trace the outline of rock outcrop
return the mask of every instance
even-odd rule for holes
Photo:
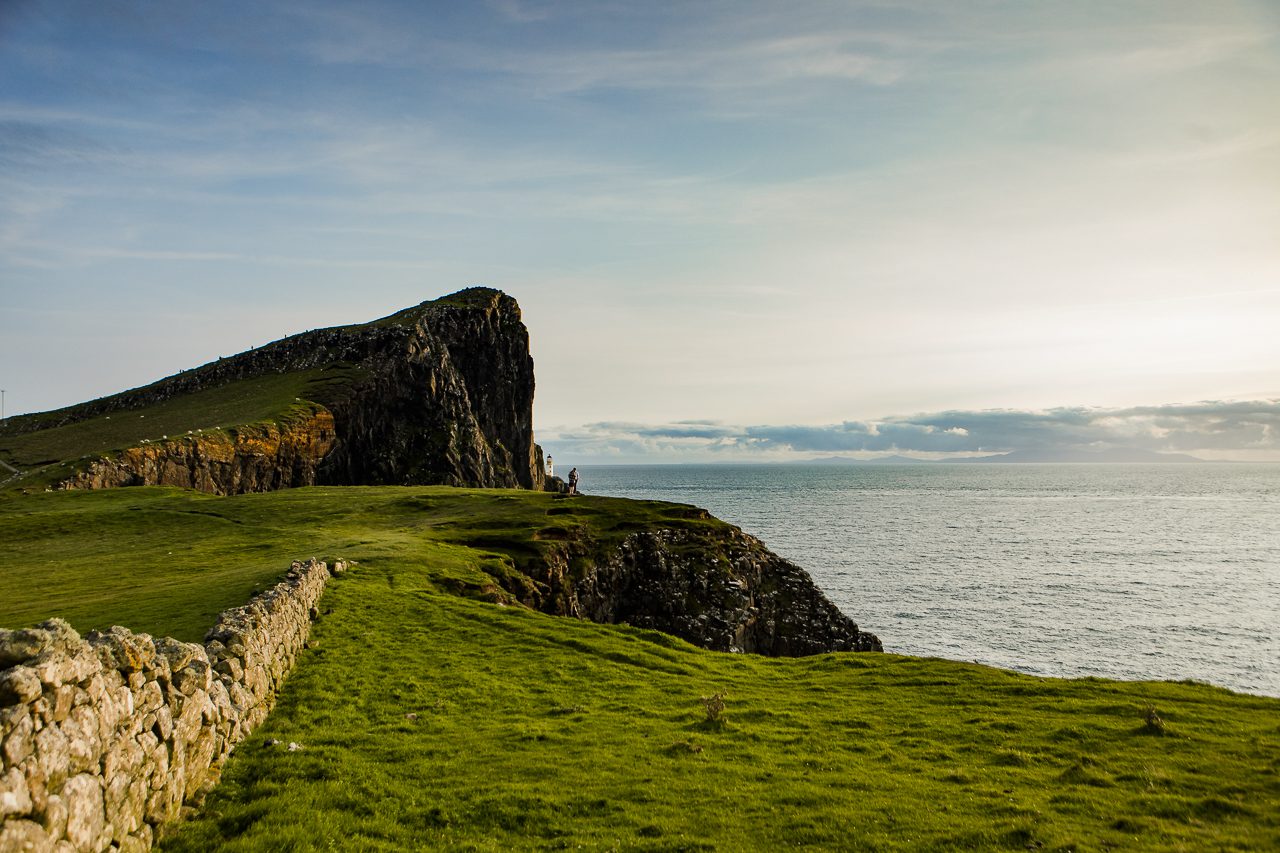
[[[759,540],[734,528],[709,542],[707,537],[678,529],[632,533],[603,566],[595,566],[573,585],[582,613],[595,621],[632,624],[673,634],[705,648],[777,656],[802,656],[837,651],[884,651],[877,636],[862,631],[819,591],[806,571],[768,550]]]
[[[336,431],[333,414],[320,408],[303,417],[296,418],[283,424],[269,423],[147,443],[96,459],[61,484],[67,489],[95,489],[142,485],[176,486],[217,494],[235,494],[316,485],[319,466],[336,444]]]
[[[805,570],[770,551],[761,541],[728,524],[712,524],[705,526],[656,527],[631,533],[614,547],[604,549],[576,534],[547,547],[541,560],[523,565],[524,577],[508,575],[499,582],[523,604],[548,613],[659,630],[708,649],[778,656],[800,656],[839,651],[884,651],[878,637],[863,631],[825,596]],[[699,521],[715,522],[705,511],[690,506],[686,511]]]
[[[309,399],[281,403],[281,413],[270,422],[228,426],[175,438],[154,437],[151,442],[81,462],[76,473],[59,484],[65,488],[97,488],[127,485],[177,485],[223,494],[317,484],[348,485],[434,484],[473,487],[545,488],[541,449],[533,442],[532,415],[534,376],[528,336],[516,300],[495,290],[474,287],[368,324],[311,331],[193,369],[145,387],[70,408],[16,421],[9,428],[10,436],[137,410],[238,382],[306,371],[315,388]]]

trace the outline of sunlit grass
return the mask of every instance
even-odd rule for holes
[[[348,365],[335,364],[325,368],[251,378],[168,399],[146,407],[117,410],[60,426],[48,425],[92,404],[60,411],[13,418],[0,433],[0,460],[22,473],[11,479],[9,470],[0,468],[0,480],[6,491],[40,491],[84,468],[90,459],[151,442],[219,435],[234,431],[254,433],[267,425],[285,425],[321,410],[332,400],[349,392],[351,383],[363,374]]]
[[[115,624],[187,640],[199,640],[221,610],[243,603],[255,589],[275,582],[294,557],[342,557],[364,561],[385,557],[429,567],[430,576],[443,589],[480,596],[498,587],[498,578],[518,572],[569,529],[581,529],[598,550],[605,551],[637,527],[659,522],[668,527],[717,528],[721,521],[693,518],[679,505],[596,497],[564,498],[547,493],[518,490],[468,490],[443,487],[317,487],[223,497],[171,488],[138,488],[0,496],[0,540],[6,546],[6,595],[0,597],[0,626],[26,625],[56,615],[82,630]]]
[[[1280,703],[1198,685],[1049,680],[953,662],[871,654],[842,654],[795,660],[713,654],[651,632],[585,624],[432,592],[429,572],[380,560],[335,583],[325,600],[326,615],[271,720],[233,758],[222,788],[167,847],[175,850],[352,847],[363,849],[685,849],[754,850],[797,846],[815,849],[1097,849],[1110,845],[1146,849],[1268,849],[1280,839],[1277,811]],[[1152,703],[1169,723],[1165,737],[1146,733],[1143,714]],[[701,697],[724,693],[723,718],[711,722]],[[269,737],[303,744],[295,754],[263,746]]]
[[[604,543],[644,524],[713,525],[670,505],[517,492],[414,488],[322,488],[220,498],[160,488],[0,499],[0,534],[12,550],[0,623],[11,627],[61,612],[81,628],[113,622],[197,639],[218,609],[242,602],[250,587],[272,582],[295,556],[345,557],[359,561],[352,572],[330,582],[312,638],[269,721],[234,753],[218,791],[164,846],[173,850],[362,849],[405,850],[610,849],[640,850],[883,849],[1263,850],[1280,848],[1280,701],[1195,684],[1043,679],[965,663],[877,654],[832,654],[798,660],[710,653],[655,632],[585,623],[476,600],[495,572],[536,556],[548,528],[585,526]],[[725,705],[713,721],[703,699],[720,693]],[[303,745],[296,753],[265,745],[270,738]]]

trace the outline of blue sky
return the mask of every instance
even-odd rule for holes
[[[149,2],[9,0],[0,4],[0,381],[9,414],[46,409],[121,390],[301,330],[374,318],[474,283],[502,288],[522,302],[538,367],[538,438],[566,462],[786,458],[821,452],[971,452],[957,430],[983,435],[982,448],[1127,445],[1236,458],[1279,458],[1280,334],[1280,7],[1270,2],[593,2]]]

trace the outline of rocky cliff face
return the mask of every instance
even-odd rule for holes
[[[516,301],[496,291],[474,288],[392,317],[388,341],[374,355],[359,362],[370,374],[350,395],[331,404],[340,441],[317,471],[320,483],[384,485],[417,484],[543,489],[545,481],[541,451],[533,441],[532,406],[535,386],[528,337]]]
[[[829,601],[804,570],[773,553],[759,540],[730,525],[704,528],[680,527],[636,531],[603,553],[593,543],[571,538],[556,544],[541,562],[523,569],[531,582],[509,577],[502,582],[525,605],[556,615],[574,616],[604,623],[624,623],[669,633],[707,649],[779,656],[799,656],[838,651],[883,651],[878,637],[862,630]],[[702,519],[711,520],[704,511],[689,508]]]
[[[318,467],[337,442],[333,414],[322,409],[283,425],[267,424],[153,442],[97,459],[62,484],[67,489],[95,489],[139,485],[174,486],[218,494],[233,494],[264,491],[316,484]]]
[[[442,484],[455,486],[542,489],[545,483],[541,451],[533,441],[532,416],[534,381],[528,336],[515,300],[497,291],[475,287],[366,325],[309,331],[138,389],[43,417],[42,429],[149,406],[246,379],[303,371],[342,377],[325,385],[314,401],[300,401],[309,411],[293,413],[275,423],[247,425],[170,440],[159,440],[100,458],[61,484],[67,488],[98,488],[125,485],[178,485],[224,494],[315,484],[358,485]]]

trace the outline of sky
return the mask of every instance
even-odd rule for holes
[[[1077,0],[1068,4],[1008,0],[596,2],[435,2],[0,0],[0,379],[6,414],[46,410],[126,389],[302,330],[370,320],[471,285],[494,286],[518,298],[530,330],[537,378],[536,438],[564,462],[752,461],[901,453],[931,457],[1024,449],[1137,447],[1217,458],[1280,460],[1280,4],[1270,0]]]

